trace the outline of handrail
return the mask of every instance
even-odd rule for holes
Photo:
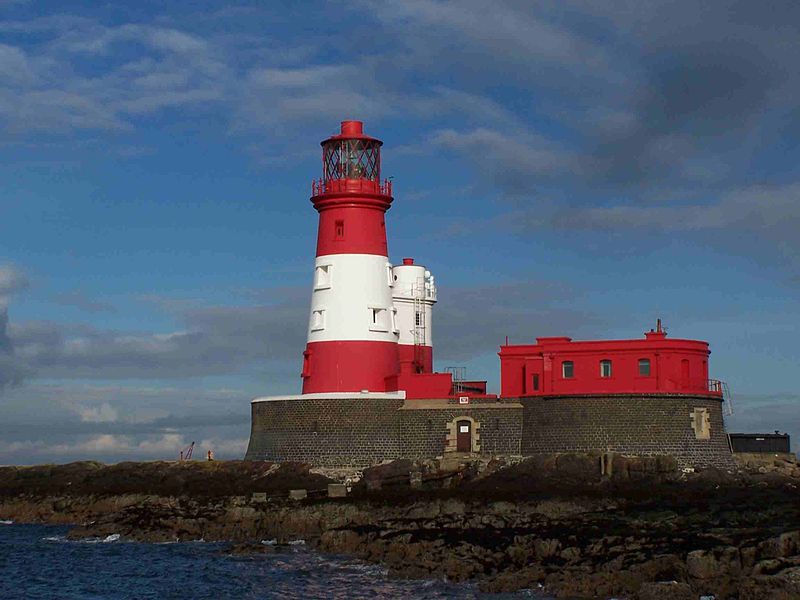
[[[709,392],[723,394],[725,386],[724,382],[716,379],[708,379],[707,384],[707,389]]]
[[[318,196],[330,193],[347,193],[349,192],[377,194],[387,196],[392,196],[392,183],[389,179],[382,182],[368,179],[337,179],[333,180],[315,179],[312,182],[312,196]]]

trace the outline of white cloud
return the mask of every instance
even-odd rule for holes
[[[97,423],[101,423],[114,422],[118,420],[118,413],[116,409],[112,407],[109,403],[104,402],[98,406],[84,407],[86,406],[78,406],[77,409],[82,422]]]
[[[136,449],[144,455],[155,455],[159,456],[171,454],[176,457],[179,456],[181,450],[188,446],[184,436],[176,433],[165,433],[159,437],[153,438],[147,438],[141,441],[136,445]]]
[[[24,289],[28,286],[28,281],[24,274],[18,269],[11,265],[0,265],[0,308],[6,306],[10,296]]]
[[[121,460],[178,460],[180,453],[188,448],[191,440],[179,433],[165,433],[158,435],[143,436],[112,434],[100,434],[88,436],[80,436],[74,441],[66,443],[49,443],[44,440],[32,440],[16,441],[0,440],[0,463],[6,462],[10,463],[17,462],[33,463],[45,461],[67,462],[75,460],[97,460],[103,462],[115,462]],[[195,460],[205,460],[207,451],[211,449],[216,459],[241,459],[244,455],[248,440],[244,438],[225,438],[216,436],[204,439],[195,444],[193,456]]]
[[[246,451],[249,440],[249,438],[223,439],[218,438],[203,439],[199,445],[203,452],[212,451],[215,458],[222,459],[235,459],[242,458]],[[199,458],[205,458],[205,454]]]

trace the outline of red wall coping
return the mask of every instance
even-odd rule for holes
[[[549,341],[552,340],[569,338],[537,338],[537,342],[544,342],[533,344],[515,344],[501,345],[499,355],[522,356],[528,354],[551,353],[572,353],[609,351],[609,352],[632,351],[678,350],[700,352],[708,352],[708,342],[698,340],[680,339],[655,339],[602,340],[568,341]]]

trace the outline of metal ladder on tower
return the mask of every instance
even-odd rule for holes
[[[732,416],[734,412],[733,400],[728,386],[727,382],[722,381],[721,383],[723,395],[724,404],[723,405],[723,412],[724,416]]]
[[[415,368],[418,373],[424,372],[424,350],[427,340],[426,313],[426,306],[424,301],[426,292],[424,278],[418,278],[416,283],[412,287],[412,292],[414,315],[414,326],[413,330],[414,344],[414,358]]]

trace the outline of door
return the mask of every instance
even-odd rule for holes
[[[457,422],[457,452],[471,452],[471,421],[463,420]]]

